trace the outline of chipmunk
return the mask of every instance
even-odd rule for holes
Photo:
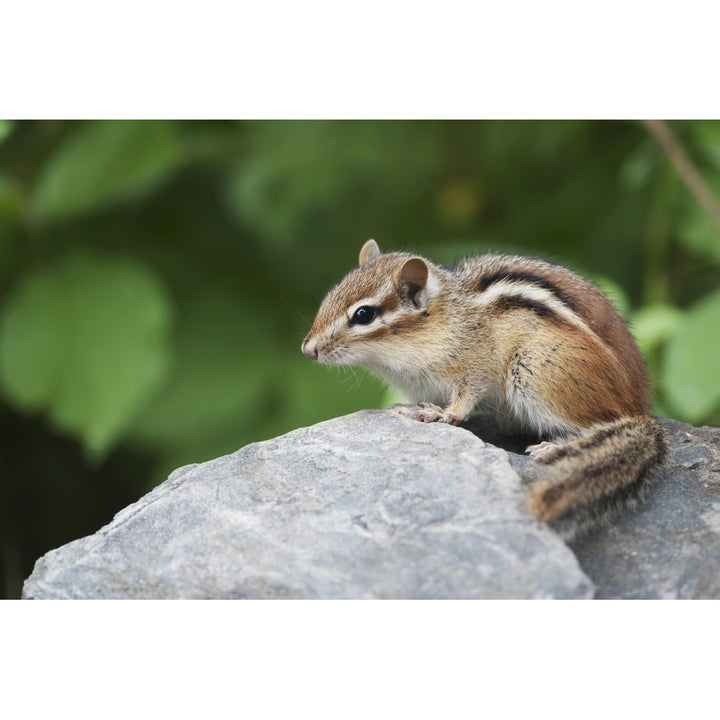
[[[641,499],[667,455],[665,430],[650,414],[649,385],[643,360],[627,327],[603,292],[566,268],[533,258],[490,254],[464,260],[452,269],[443,268],[424,258],[408,253],[381,254],[376,241],[368,240],[361,249],[358,266],[327,294],[300,349],[307,357],[327,365],[363,365],[400,390],[411,406],[396,406],[403,413],[423,422],[459,423],[467,421],[475,408],[488,412],[505,430],[524,433],[540,441],[526,451],[546,468],[541,478],[528,486],[531,511],[568,540],[623,507]]]

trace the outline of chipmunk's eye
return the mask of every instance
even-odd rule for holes
[[[360,306],[355,312],[350,320],[350,325],[363,325],[371,323],[377,316],[377,313],[376,309],[370,306]]]

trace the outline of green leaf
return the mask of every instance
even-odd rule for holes
[[[13,130],[14,126],[14,121],[8,120],[0,120],[0,143],[10,136]]]
[[[631,327],[634,336],[642,352],[647,355],[675,334],[681,326],[684,315],[683,311],[673,306],[662,304],[657,304],[641,308],[633,314]]]
[[[720,231],[707,213],[692,196],[686,195],[683,204],[684,208],[678,228],[678,236],[681,243],[694,253],[711,261],[716,265],[720,265]],[[710,189],[716,198],[720,198],[720,172],[706,173],[705,178]]]
[[[627,295],[621,286],[613,280],[603,275],[588,274],[589,279],[609,298],[618,313],[624,318],[628,317],[630,304]]]
[[[22,199],[21,192],[18,186],[10,177],[0,174],[0,219],[5,219],[14,220],[20,216],[21,211]],[[3,238],[0,238],[1,243]]]
[[[720,402],[720,356],[718,343],[720,324],[720,292],[716,292],[689,310],[679,331],[671,337],[666,346],[662,376],[662,382],[667,398],[680,413],[691,422],[701,422]]]
[[[436,142],[427,142],[430,125],[399,122],[353,121],[277,121],[268,123],[254,123],[249,126],[246,153],[229,175],[226,190],[227,207],[244,228],[248,223],[260,231],[270,241],[286,247],[294,242],[306,223],[322,225],[338,211],[344,214],[343,208],[362,208],[362,219],[367,222],[366,200],[370,197],[384,207],[395,207],[408,197],[414,197],[425,177],[432,176],[441,161]],[[350,220],[345,216],[344,227]]]
[[[179,309],[176,333],[177,357],[166,388],[160,392],[154,402],[141,413],[132,430],[133,437],[145,443],[182,446],[196,443],[197,436],[213,432],[212,425],[235,423],[233,416],[241,410],[251,424],[256,413],[255,407],[262,401],[266,382],[273,383],[273,368],[267,359],[273,356],[273,340],[280,334],[271,331],[272,318],[265,314],[262,307],[253,307],[251,298],[243,298],[242,289],[229,287],[216,278],[215,283],[203,283],[196,288],[186,288]]]
[[[650,138],[644,138],[642,142],[625,159],[620,168],[620,178],[624,185],[629,191],[635,191],[643,189],[650,183],[653,173],[657,166],[658,150],[654,143],[650,142]]]
[[[35,212],[42,218],[65,218],[109,204],[135,198],[149,192],[177,167],[181,159],[182,149],[175,124],[163,121],[94,121],[79,126],[75,131],[59,148],[44,167],[39,178],[33,204]]]
[[[690,129],[695,140],[709,160],[718,168],[720,168],[720,123],[716,120],[709,120],[705,121],[695,121],[690,125]]]
[[[44,410],[59,429],[75,434],[81,438],[91,456],[101,456],[120,438],[139,408],[165,377],[170,359],[168,336],[171,307],[164,290],[150,270],[134,262],[72,257],[58,266],[27,275],[10,296],[0,319],[0,383],[9,400],[25,411]]]
[[[696,207],[691,209],[681,225],[679,231],[679,235],[683,245],[698,255],[712,261],[715,265],[720,265],[720,231],[701,207]]]

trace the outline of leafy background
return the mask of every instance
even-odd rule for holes
[[[415,249],[444,264],[487,249],[533,253],[565,263],[600,283],[626,315],[646,355],[656,390],[656,412],[697,424],[720,424],[720,231],[642,123],[630,122],[546,121],[261,121],[0,121],[0,550],[2,595],[16,598],[35,560],[49,549],[92,532],[182,464],[202,461],[301,426],[388,400],[384,387],[365,372],[318,367],[300,355],[299,346],[323,293],[355,263],[361,243],[373,236],[384,249]],[[720,122],[685,121],[669,124],[687,155],[716,197],[720,192]]]

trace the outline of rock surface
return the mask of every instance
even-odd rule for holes
[[[390,411],[362,411],[243,448],[231,455],[175,471],[167,481],[123,511],[94,535],[69,543],[41,557],[24,586],[24,598],[588,598],[592,597],[649,598],[720,597],[720,430],[666,422],[672,441],[671,459],[664,477],[655,484],[646,504],[567,547],[552,531],[532,518],[526,507],[524,483],[537,471],[528,457],[487,445],[467,429],[417,423]],[[492,442],[502,442],[480,421],[471,428]],[[504,438],[503,444],[512,450],[523,447]]]
[[[487,446],[468,430],[442,425],[423,425],[391,411],[366,411],[295,431],[272,440],[247,446],[232,455],[175,471],[167,481],[117,515],[111,523],[93,535],[68,544],[41,557],[23,589],[25,598],[591,598],[594,589],[565,544],[543,525],[532,519],[525,505],[523,488],[504,451]]]

